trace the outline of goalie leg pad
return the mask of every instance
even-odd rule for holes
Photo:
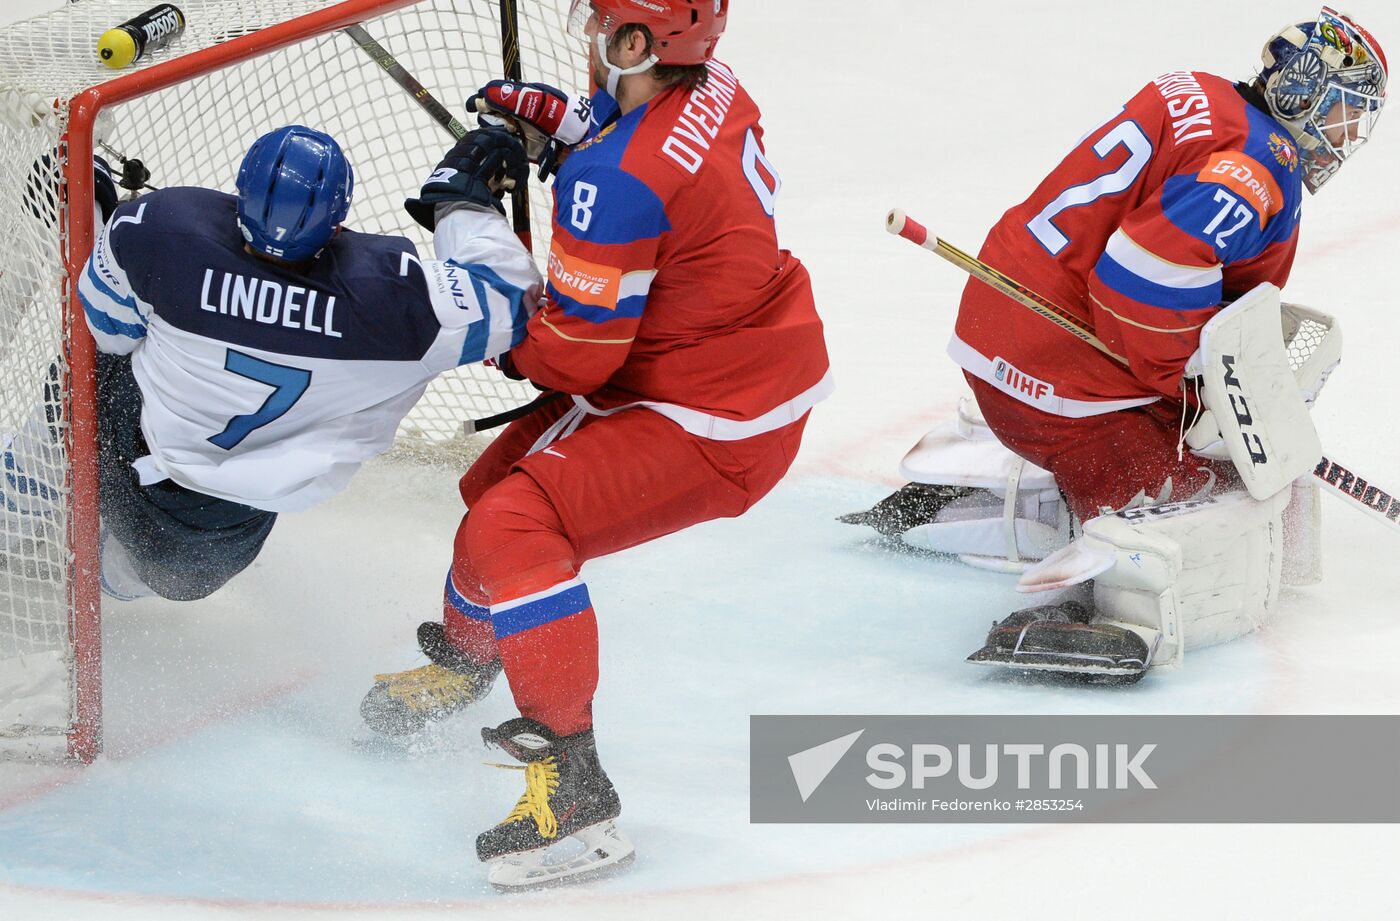
[[[1186,648],[1203,647],[1232,640],[1264,626],[1276,611],[1284,552],[1282,514],[1291,494],[1286,490],[1261,503],[1238,491],[1204,499],[1099,516],[1086,524],[1084,539],[1113,554],[1113,565],[1094,580],[1096,622],[1116,624],[1140,633],[1150,646],[1160,643],[1154,664],[1179,666]]]
[[[884,536],[896,538],[917,549],[955,555],[967,564],[999,571],[1022,571],[1029,561],[1038,560],[1068,544],[1076,526],[1051,473],[1017,456],[1000,443],[985,423],[972,400],[963,397],[955,419],[945,421],[926,434],[904,457],[899,472],[912,482],[866,511],[841,516],[840,522],[869,526]]]
[[[1294,482],[1291,492],[1291,499],[1283,514],[1284,552],[1282,579],[1283,585],[1304,586],[1320,583],[1322,576],[1321,549],[1321,489],[1316,478],[1308,476]]]

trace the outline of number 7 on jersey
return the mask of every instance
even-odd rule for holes
[[[226,354],[225,369],[235,374],[274,387],[272,392],[255,413],[233,416],[223,431],[207,439],[211,443],[226,450],[232,450],[255,430],[272,422],[287,413],[309,388],[312,375],[311,371],[269,362],[229,348]]]

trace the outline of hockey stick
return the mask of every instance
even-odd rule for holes
[[[403,67],[392,54],[377,41],[358,23],[341,30],[348,36],[441,126],[456,139],[464,137],[469,131],[436,97]],[[463,427],[467,434],[474,434],[504,425],[526,415],[561,395],[556,392],[548,392],[523,405],[480,419],[464,420]],[[512,200],[515,213],[515,228],[527,250],[531,249],[529,226],[527,187],[512,190]],[[514,48],[514,74],[509,74],[512,58],[506,57],[508,75],[519,80],[520,69],[513,0],[501,0],[503,23],[503,54],[507,46],[505,23],[509,4],[509,46]]]
[[[358,23],[347,27],[342,31],[347,35],[402,88],[408,92],[433,119],[455,138],[460,139],[468,133],[468,129],[397,61],[395,57],[379,43]]]
[[[1113,352],[1071,313],[997,270],[939,238],[930,236],[926,227],[910,218],[902,209],[893,209],[886,217],[886,228],[888,232],[902,237],[932,252],[1007,296],[1034,311],[1123,365],[1128,365],[1127,359]]]
[[[894,209],[886,216],[886,230],[936,254],[1015,301],[1049,320],[1125,366],[1128,360],[1113,352],[1076,316],[975,257],[930,234],[926,227],[911,218],[901,209]],[[1313,471],[1313,476],[1326,486],[1331,494],[1345,500],[1347,504],[1390,526],[1400,528],[1400,494],[1382,489],[1336,461],[1323,456]]]
[[[500,0],[500,18],[502,53],[504,76],[510,80],[521,81],[523,77],[519,43],[519,27],[516,0]],[[532,249],[532,233],[530,223],[529,194],[528,181],[519,188],[512,191],[512,214],[514,230],[528,251]]]
[[[528,403],[484,418],[463,421],[464,432],[469,435],[479,433],[515,421],[564,396],[561,391],[545,391]]]

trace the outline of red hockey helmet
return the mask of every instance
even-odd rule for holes
[[[726,26],[729,0],[573,0],[569,20],[569,32],[583,37],[588,20],[596,17],[598,33],[609,36],[624,24],[646,25],[654,39],[653,56],[658,64],[679,66],[702,64],[712,57],[716,45]]]

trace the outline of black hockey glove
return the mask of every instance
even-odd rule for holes
[[[507,378],[514,381],[522,381],[526,379],[524,374],[518,370],[509,350],[493,359],[488,360],[487,364],[492,364]],[[542,389],[536,385],[536,389]]]
[[[425,182],[418,197],[405,200],[405,208],[413,219],[429,230],[435,229],[437,204],[461,202],[493,207],[504,215],[504,208],[501,200],[505,192],[524,184],[528,179],[528,163],[524,149],[519,140],[502,128],[472,130],[456,143]]]
[[[110,165],[100,156],[94,156],[94,199],[100,211],[104,223],[109,220],[119,203],[117,186],[112,174]]]
[[[37,159],[32,165],[24,193],[24,203],[33,216],[46,223],[50,222],[57,214],[57,201],[54,185],[57,179],[53,157],[47,153]],[[93,198],[104,224],[119,204],[117,188],[107,162],[101,156],[94,156]]]

